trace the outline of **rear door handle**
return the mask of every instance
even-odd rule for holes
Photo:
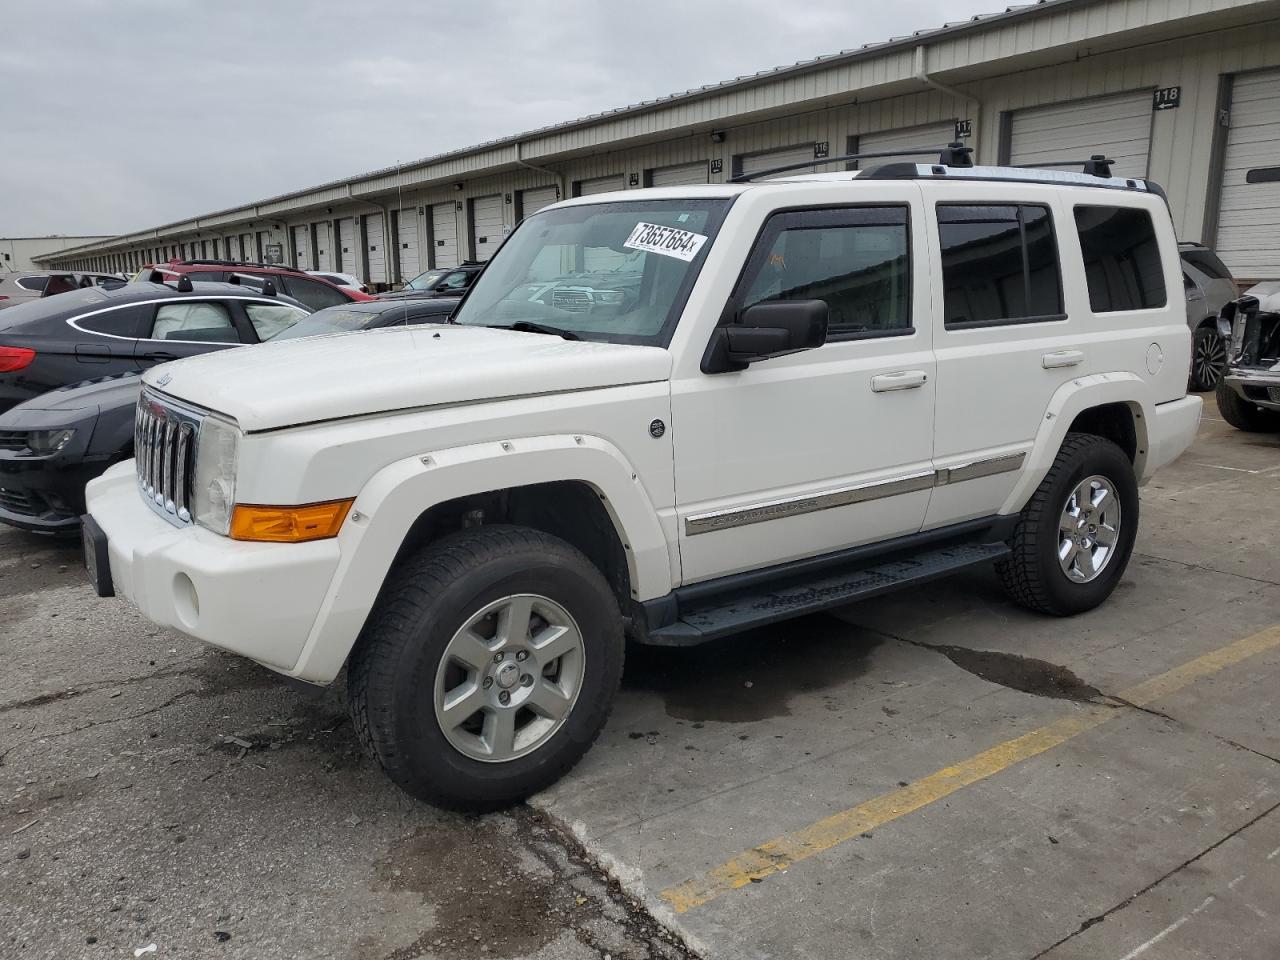
[[[875,392],[887,392],[919,388],[927,382],[927,373],[922,370],[906,370],[874,376],[871,381],[871,389]]]
[[[1070,367],[1080,364],[1084,359],[1084,352],[1076,350],[1068,350],[1043,354],[1042,359],[1042,365],[1044,369],[1050,369]]]
[[[144,354],[142,358],[145,360],[159,363],[166,362],[178,359],[176,355],[165,352],[153,352]]]

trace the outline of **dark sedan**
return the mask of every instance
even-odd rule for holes
[[[146,368],[161,362],[237,345],[262,342],[310,312],[291,298],[276,295],[273,286],[258,290],[232,283],[194,283],[184,277],[175,284],[131,283],[114,289],[88,288],[14,306],[0,313],[0,411],[67,384]]]
[[[0,522],[38,532],[75,532],[84,509],[84,485],[112,464],[133,456],[133,427],[141,374],[133,373],[99,378],[49,392],[0,414]],[[365,302],[349,304],[318,311],[279,331],[273,339],[345,332],[406,324],[445,322],[459,300],[438,298],[424,301]]]

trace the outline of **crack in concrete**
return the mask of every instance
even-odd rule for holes
[[[1242,573],[1217,569],[1186,561],[1163,557],[1153,554],[1139,554],[1135,552],[1134,555],[1163,562],[1177,564],[1186,568],[1215,574],[1243,579],[1247,581],[1265,585],[1280,586],[1280,581],[1276,581],[1247,575]]]
[[[74,699],[86,694],[109,688],[130,686],[155,679],[164,679],[190,675],[185,668],[204,659],[203,655],[198,655],[148,674],[130,677],[101,680],[69,687],[64,690],[47,692],[27,699],[0,704],[0,714],[47,705],[51,703]]]
[[[1178,865],[1147,885],[1106,910],[1083,921],[1076,930],[1032,956],[1028,960],[1039,960],[1059,947],[1079,936],[1087,930],[1109,918],[1164,882],[1203,858],[1233,838],[1280,808],[1280,802],[1277,802],[1201,851]]]

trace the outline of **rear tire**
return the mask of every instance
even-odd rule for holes
[[[1225,382],[1219,384],[1216,390],[1217,403],[1224,420],[1235,428],[1247,432],[1273,432],[1280,431],[1280,412],[1259,407],[1241,396]]]
[[[1049,472],[1022,511],[1010,543],[1012,553],[995,564],[1007,593],[1015,602],[1039,612],[1057,616],[1067,616],[1090,610],[1104,602],[1119,582],[1128,563],[1136,536],[1139,509],[1136,476],[1127,455],[1114,442],[1092,434],[1068,433]]]
[[[617,599],[602,574],[582,553],[560,539],[535,530],[511,526],[487,526],[456,533],[409,555],[393,568],[357,642],[350,661],[348,686],[352,721],[364,747],[398,786],[419,799],[451,809],[479,812],[505,807],[557,781],[583,756],[605,724],[621,679],[624,651],[623,629]]]

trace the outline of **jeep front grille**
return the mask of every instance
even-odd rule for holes
[[[139,400],[135,423],[135,462],[140,491],[151,507],[176,524],[191,524],[191,498],[200,416],[173,407],[144,392]]]

